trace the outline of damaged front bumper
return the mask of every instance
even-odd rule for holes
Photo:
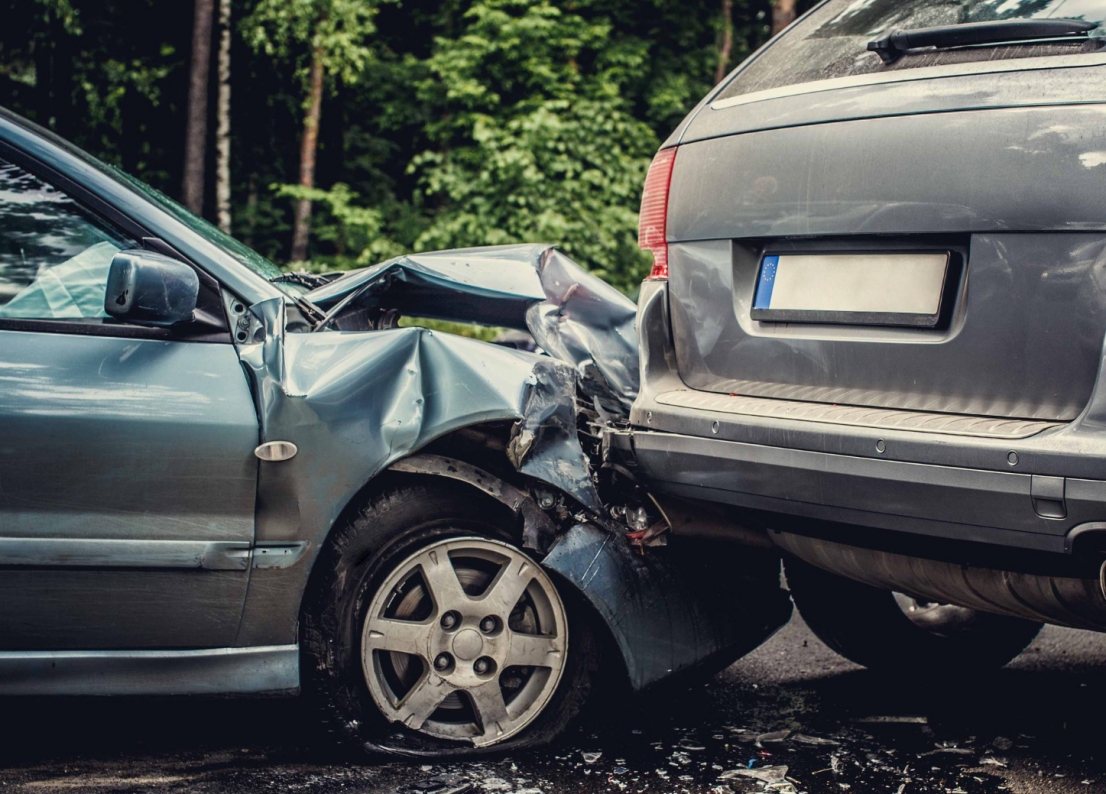
[[[750,552],[730,544],[695,542],[674,543],[643,555],[617,537],[590,524],[578,524],[563,535],[543,562],[575,587],[602,618],[622,654],[631,686],[637,691],[678,673],[696,669],[719,670],[758,647],[791,619],[792,605],[788,593],[779,586],[779,563],[777,555],[759,550]]]

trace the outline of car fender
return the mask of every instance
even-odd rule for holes
[[[252,571],[238,644],[276,644],[295,640],[299,606],[312,565],[333,526],[373,479],[395,462],[418,452],[431,442],[459,429],[495,422],[509,423],[512,429],[506,456],[519,472],[554,487],[588,509],[601,510],[589,463],[577,436],[575,408],[576,373],[573,366],[556,359],[421,328],[403,328],[359,332],[285,333],[285,302],[275,298],[251,306],[252,325],[249,338],[238,350],[253,391],[261,429],[261,444],[284,443],[296,453],[278,460],[259,459],[255,545],[306,543],[308,548],[296,566]]]

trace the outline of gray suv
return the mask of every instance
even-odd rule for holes
[[[989,0],[827,0],[739,67],[683,121],[655,158],[643,196],[640,244],[654,253],[654,269],[639,298],[641,385],[628,430],[612,438],[612,451],[635,476],[673,497],[715,503],[735,539],[782,548],[792,597],[808,623],[832,648],[869,667],[982,667],[1003,665],[1023,649],[1045,622],[1106,631],[1102,577],[1106,546],[1106,350],[1106,53],[1100,33],[1106,2]]]

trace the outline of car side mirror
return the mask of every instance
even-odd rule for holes
[[[193,320],[199,294],[199,278],[192,268],[176,260],[163,255],[143,250],[125,250],[117,253],[111,261],[103,309],[109,316],[122,321],[143,326],[166,327]]]

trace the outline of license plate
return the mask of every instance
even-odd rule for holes
[[[938,323],[950,257],[948,252],[922,253],[826,254],[785,254],[764,256],[761,263],[751,314],[752,319],[763,321],[933,327]]]

